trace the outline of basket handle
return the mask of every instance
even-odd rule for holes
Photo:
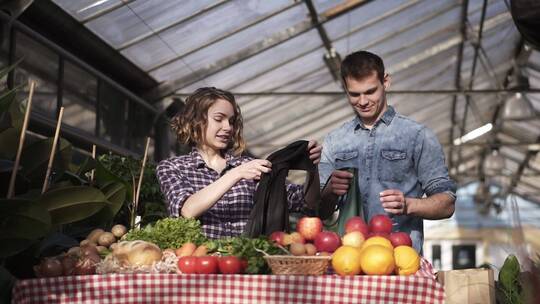
[[[286,248],[278,244],[275,244],[273,245],[279,248],[286,253],[288,254],[286,255],[292,255]],[[255,247],[253,247],[256,251],[261,253],[265,256],[270,256],[270,254],[269,254],[263,250],[261,249],[259,249]]]

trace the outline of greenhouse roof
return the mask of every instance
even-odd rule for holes
[[[347,1],[339,0],[274,1],[252,0],[155,0],[151,1],[89,0],[80,1],[52,0],[60,7],[160,84],[144,97],[155,105],[169,105],[172,97],[183,98],[201,86],[216,86],[236,93],[244,117],[245,135],[250,153],[262,157],[294,140],[306,138],[319,140],[353,116],[337,76],[339,59],[356,50],[365,49],[380,54],[393,80],[387,100],[399,112],[426,125],[434,131],[443,145],[451,175],[462,185],[473,181],[484,180],[501,186],[499,195],[514,193],[535,202],[540,202],[540,159],[537,155],[540,148],[540,121],[538,113],[540,106],[540,54],[524,42],[514,23],[507,2],[503,0],[436,1],[404,0]],[[483,168],[484,161],[493,161],[494,148],[503,157],[504,167],[493,176]],[[483,126],[491,131],[468,141],[462,139],[464,135]],[[535,111],[517,117],[514,113],[521,102]]]

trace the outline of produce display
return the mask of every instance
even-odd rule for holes
[[[411,247],[412,242],[408,234],[403,232],[391,232],[392,222],[386,215],[377,215],[367,224],[359,217],[351,217],[345,224],[345,234],[341,236],[334,232],[323,230],[323,222],[318,217],[303,217],[297,222],[296,231],[289,233],[277,230],[268,237],[250,238],[243,236],[209,240],[203,235],[199,220],[180,218],[169,218],[160,220],[144,228],[129,231],[122,225],[114,225],[110,231],[95,229],[76,247],[61,255],[44,259],[40,264],[35,266],[36,275],[42,277],[83,274],[132,273],[222,274],[264,274],[272,272],[282,274],[324,274],[330,264],[337,275],[348,276],[363,274],[368,275],[410,275],[416,273],[420,267],[420,255]]]

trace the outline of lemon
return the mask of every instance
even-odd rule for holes
[[[396,273],[400,275],[410,275],[416,273],[420,267],[420,257],[418,253],[417,253],[415,249],[409,246],[399,246],[394,249],[394,256],[396,267]]]

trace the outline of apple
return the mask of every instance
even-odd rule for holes
[[[361,247],[361,246],[365,239],[363,233],[359,231],[353,231],[345,234],[342,238],[342,245],[346,245],[358,248]]]
[[[404,245],[412,247],[412,241],[408,233],[402,232],[394,232],[390,234],[389,239],[394,247],[398,247],[399,246]]]
[[[298,220],[296,227],[297,232],[299,232],[305,239],[306,240],[314,240],[317,235],[321,232],[323,228],[323,224],[321,219],[317,217],[303,217]]]
[[[287,234],[285,232],[281,231],[276,231],[272,233],[271,233],[269,237],[269,240],[274,242],[275,243],[283,246],[284,244],[284,239]]]
[[[338,234],[334,232],[328,231],[321,231],[316,237],[314,241],[314,244],[317,249],[317,251],[322,252],[330,252],[330,253],[334,252],[337,248],[341,246],[341,240]]]
[[[378,214],[378,215],[373,216],[369,222],[369,228],[370,232],[385,233],[389,234],[392,230],[392,220],[386,215],[382,214]]]
[[[369,232],[369,228],[368,226],[363,219],[359,216],[353,216],[346,221],[345,226],[345,232],[348,233],[354,231],[361,231],[365,239],[367,237]]]

